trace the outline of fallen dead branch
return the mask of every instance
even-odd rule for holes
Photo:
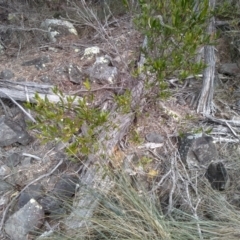
[[[55,87],[52,85],[41,84],[30,82],[14,82],[6,80],[0,80],[0,98],[8,98],[8,96],[15,100],[19,101],[26,102],[26,101],[34,103],[35,101],[35,95],[37,92],[40,98],[44,99],[47,97],[50,102],[52,102],[56,103],[60,101],[60,98],[55,94],[54,94],[52,90]],[[80,98],[81,97],[77,97],[75,102],[77,103]],[[69,97],[69,95],[65,95],[65,98]]]
[[[214,89],[215,68],[216,64],[216,62],[215,51],[214,46],[209,45],[204,47],[204,51],[205,63],[207,66],[203,74],[203,82],[201,91],[199,96],[197,100],[197,111],[198,113],[202,113],[203,115],[210,114],[212,110],[212,104]],[[210,36],[214,35],[215,29],[215,19],[213,16],[210,20],[207,31]],[[212,11],[215,7],[215,0],[209,0],[209,5]]]

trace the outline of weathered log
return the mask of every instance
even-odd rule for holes
[[[197,100],[197,111],[198,113],[202,113],[203,115],[210,114],[213,108],[212,104],[214,89],[215,68],[216,63],[214,47],[209,45],[204,47],[204,51],[205,63],[207,66],[203,74],[203,83],[201,91]],[[208,27],[207,31],[210,36],[214,35],[215,29],[215,18],[211,17]],[[209,5],[212,10],[215,8],[215,0],[209,0]]]
[[[53,85],[41,84],[36,83],[32,82],[16,82],[5,80],[0,80],[0,98],[7,98],[11,97],[12,99],[24,102],[28,101],[29,102],[35,102],[35,95],[37,92],[40,98],[45,99],[46,96],[50,102],[52,102],[56,103],[60,101],[60,98],[55,94],[54,94],[52,90],[54,87]],[[76,104],[78,99],[82,99],[78,97],[76,99]],[[69,97],[65,94],[65,98]]]

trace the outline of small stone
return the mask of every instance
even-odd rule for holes
[[[64,215],[65,214],[65,210],[62,208],[62,204],[60,200],[56,198],[56,197],[49,194],[50,195],[45,196],[39,200],[39,202],[43,208],[44,211],[46,215],[48,215],[52,218],[56,218]]]
[[[50,83],[51,82],[51,78],[49,76],[45,75],[41,77],[40,80],[45,83]]]
[[[22,167],[23,166],[27,166],[31,165],[31,159],[33,158],[29,157],[25,157],[21,162]]]
[[[0,199],[0,207],[1,207],[7,204],[8,202],[8,197],[6,196],[1,196]]]
[[[22,156],[18,153],[15,153],[11,154],[11,155],[7,157],[6,161],[6,165],[9,167],[15,167],[20,163]]]
[[[240,74],[240,69],[236,63],[225,63],[221,65],[219,69],[219,73],[220,73],[231,76],[238,76],[236,75]]]
[[[2,165],[0,168],[0,176],[4,177],[5,176],[9,174],[10,174],[11,170],[7,165]]]
[[[68,72],[69,78],[70,81],[76,84],[81,84],[84,78],[84,74],[82,73],[80,68],[76,65],[72,65],[70,64],[68,68]]]
[[[75,193],[76,186],[79,181],[79,178],[75,176],[67,175],[65,175],[61,177],[61,178],[56,184],[53,190],[53,194],[57,196],[58,197],[62,200],[66,200],[72,197]]]
[[[148,142],[159,143],[163,143],[164,141],[164,137],[162,135],[155,133],[150,133],[145,136],[147,137],[145,137]]]
[[[0,179],[0,192],[1,194],[9,191],[13,189],[13,186],[12,185],[8,183],[3,180]]]
[[[20,194],[18,201],[18,207],[20,208],[22,207],[29,202],[30,199],[35,199],[36,201],[42,197],[43,195],[43,186],[39,184],[35,184],[37,185],[31,185]]]
[[[4,70],[0,73],[0,78],[8,80],[14,77],[14,73],[12,71],[8,69]]]

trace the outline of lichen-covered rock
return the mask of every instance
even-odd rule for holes
[[[206,168],[209,164],[210,162],[219,160],[218,159],[218,155],[217,150],[212,138],[206,135],[202,134],[185,134],[180,140],[179,153],[182,160],[187,166],[190,169],[200,169],[204,167]]]
[[[42,225],[44,220],[44,212],[41,205],[40,205],[33,199],[31,199],[26,205],[9,217],[5,224],[5,231],[9,236],[12,240],[28,240],[27,236],[28,234],[33,232],[37,232]]]
[[[63,20],[59,19],[46,19],[43,23],[42,21],[41,28],[42,28],[48,31],[48,37],[51,42],[56,42],[58,37],[63,36],[71,35],[75,36],[79,36],[78,35],[77,31],[73,25],[73,24],[68,21]]]

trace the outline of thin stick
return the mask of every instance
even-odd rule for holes
[[[23,107],[19,104],[10,96],[4,92],[0,90],[0,92],[1,92],[5,95],[14,103],[21,109],[19,110],[22,110],[25,115],[26,113],[26,117],[27,115],[31,121],[35,123],[36,123],[36,121]]]

